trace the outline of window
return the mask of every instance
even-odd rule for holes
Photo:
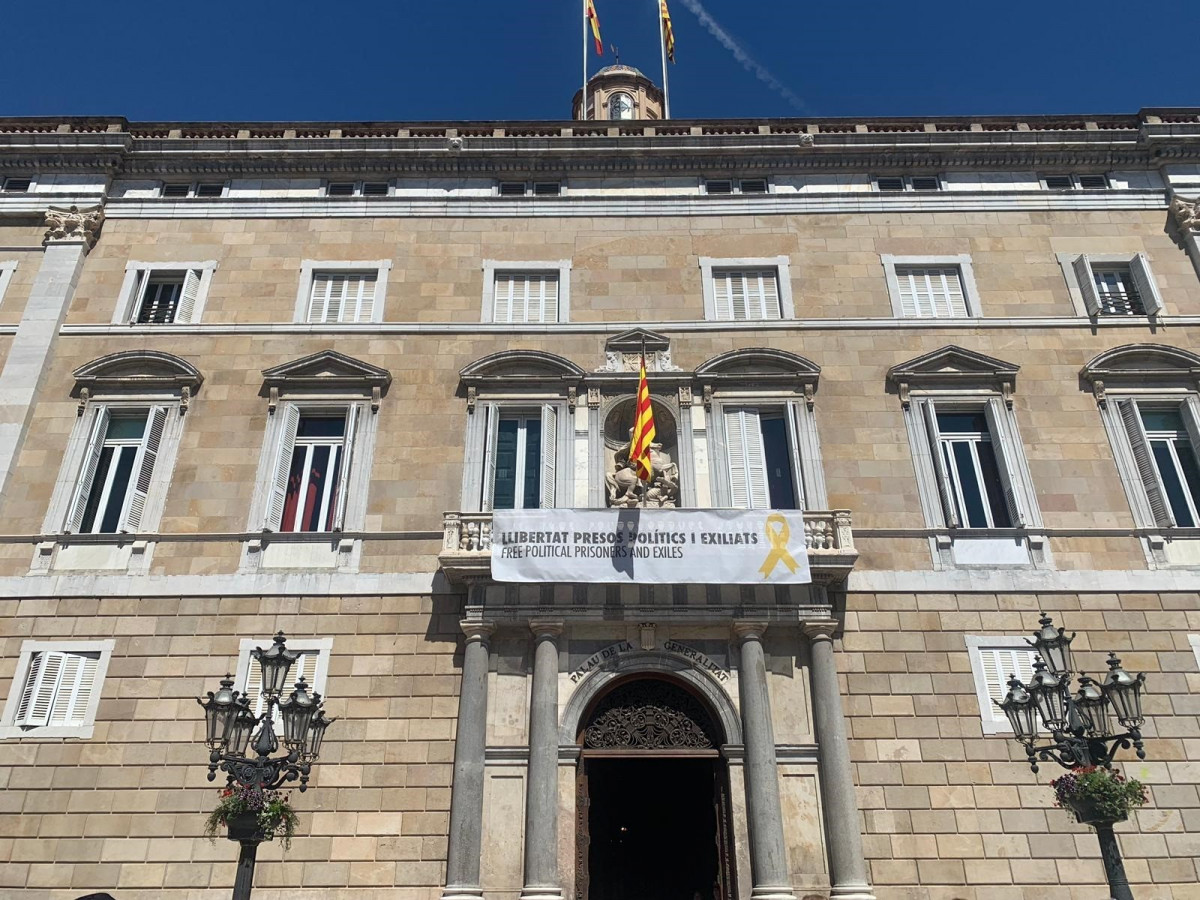
[[[1022,637],[966,635],[965,639],[975,684],[984,734],[1011,733],[1011,726],[1003,711],[995,704],[1002,702],[1008,691],[1008,681],[1014,676],[1027,685],[1034,674],[1033,663],[1035,652]]]
[[[634,120],[634,100],[628,93],[618,92],[611,95],[608,100],[608,119],[613,120]]]
[[[60,738],[65,737],[88,738],[92,736],[102,686],[115,641],[59,642],[26,641],[22,644],[15,675],[0,723],[0,738]]]
[[[0,302],[3,301],[7,288],[17,267],[18,263],[14,260],[0,260]]]
[[[745,407],[723,407],[726,455],[729,472],[731,505],[736,508],[753,509],[799,509],[802,487],[799,481],[799,467],[794,464],[795,449],[794,422],[789,422],[787,407]]]
[[[1079,175],[1075,174],[1055,174],[1042,176],[1043,187],[1048,190],[1103,190],[1110,188],[1110,183],[1106,175],[1102,174]]]
[[[571,264],[569,260],[524,262],[504,262],[488,260],[484,262],[484,291],[482,321],[507,324],[569,322],[569,285]]]
[[[317,272],[313,274],[307,321],[313,323],[372,322],[377,280],[377,275],[373,273]]]
[[[1009,528],[1024,521],[1013,485],[1014,477],[1001,467],[992,438],[992,433],[999,433],[998,426],[989,421],[991,405],[981,409],[957,409],[937,410],[930,399],[924,406],[934,460],[948,522],[953,526],[972,528]]]
[[[882,192],[922,191],[936,191],[941,190],[940,178],[934,174],[927,176],[880,176],[875,179],[876,190]]]
[[[1068,274],[1069,286],[1077,290],[1082,299],[1087,315],[1098,317],[1158,315],[1163,311],[1163,305],[1145,255],[1140,253],[1131,255],[1082,255],[1071,258],[1069,268],[1063,265]]]
[[[126,274],[112,324],[156,325],[179,324],[195,324],[201,320],[213,274],[217,265],[216,261],[200,262],[177,262],[159,263],[131,262],[126,265]]]
[[[491,404],[486,411],[488,432],[483,465],[483,509],[524,509],[551,508],[556,505],[559,434],[559,410],[556,405],[544,404],[538,412],[519,412]]]
[[[30,191],[32,183],[32,179],[28,177],[10,177],[0,180],[0,189],[5,193],[25,193]]]
[[[898,318],[961,318],[979,315],[970,256],[942,257],[902,257],[885,254],[881,256],[894,315]]]
[[[1200,446],[1200,420],[1194,403],[1130,399],[1118,399],[1115,403],[1155,524],[1161,526],[1197,527],[1200,522],[1200,466],[1197,459]]]
[[[379,182],[365,181],[350,181],[348,182],[329,182],[326,186],[326,195],[332,197],[368,197],[387,196],[391,185],[386,181]]]
[[[350,456],[358,409],[353,405],[341,412],[305,411],[295,405],[289,405],[283,410],[279,446],[271,489],[266,526],[268,530],[282,532],[327,532],[342,529],[345,515],[347,481],[344,463]]]
[[[498,186],[498,192],[500,196],[511,197],[517,196],[522,197],[526,195],[527,191],[527,186],[525,182],[500,182]]]
[[[736,181],[729,179],[708,180],[704,181],[704,192],[709,195],[732,194],[736,193],[745,194],[767,194],[769,189],[767,178],[750,178]]]
[[[789,262],[787,257],[764,259],[716,259],[700,257],[703,280],[705,319],[723,321],[774,320],[794,318],[791,290]]]
[[[263,392],[269,399],[267,420],[246,530],[264,535],[243,545],[242,572],[279,568],[357,570],[362,540],[338,534],[364,530],[379,410],[392,377],[388,371],[331,349],[263,370]]]
[[[498,183],[497,192],[500,197],[523,197],[531,194],[535,196],[559,196],[562,192],[562,186],[560,182],[550,181],[541,181],[529,183],[521,181],[507,181]]]
[[[161,189],[161,196],[165,198],[181,199],[190,198],[220,198],[225,196],[226,186],[225,182],[199,182],[197,183],[163,183]]]
[[[168,416],[167,406],[154,406],[150,410],[102,407],[96,409],[91,433],[65,527],[66,532],[92,534],[135,533],[140,529],[154,469],[157,461]]]
[[[528,509],[570,506],[575,502],[575,453],[576,441],[574,409],[568,402],[569,387],[577,391],[586,373],[567,359],[542,351],[514,350],[499,352],[474,361],[460,371],[461,384],[468,399],[467,406],[461,509],[468,512],[486,512],[495,509]],[[522,397],[513,398],[516,385]]]
[[[561,194],[561,186],[559,182],[535,182],[533,185],[533,192],[535,196],[557,196]]]
[[[305,260],[302,265],[295,312],[295,321],[326,325],[374,323],[382,320],[388,274],[393,263],[389,260],[367,261],[362,262]]]
[[[294,685],[302,676],[311,691],[325,695],[333,638],[303,639],[287,638],[288,650],[300,651],[300,655],[289,669],[285,694],[290,693]],[[235,689],[249,697],[252,711],[257,716],[262,714],[265,704],[261,691],[261,668],[250,653],[254,648],[268,649],[272,644],[272,638],[260,639],[243,639],[240,644],[235,680]]]

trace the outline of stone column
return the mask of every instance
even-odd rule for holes
[[[23,314],[0,374],[0,492],[2,492],[25,437],[38,391],[43,380],[50,351],[70,304],[84,259],[98,237],[103,218],[102,208],[98,206],[81,210],[76,207],[65,209],[51,207],[46,216],[45,251]]]
[[[459,624],[466,635],[454,757],[454,769],[450,812],[446,883],[441,900],[478,900],[482,897],[480,870],[484,788],[484,758],[487,716],[487,681],[489,666],[488,638],[494,629],[493,624],[477,620],[464,620]]]
[[[527,779],[524,843],[524,885],[520,900],[561,900],[562,894],[558,863],[558,638],[563,630],[562,622],[532,621],[530,627],[534,635],[534,655],[529,727],[529,755]]]
[[[751,900],[796,900],[790,881],[783,826],[778,774],[762,637],[767,625],[761,622],[736,622],[733,627],[740,646],[740,663],[738,671],[739,692],[743,729],[747,814],[752,881]]]
[[[876,900],[869,882],[862,842],[858,810],[832,639],[837,624],[834,619],[807,621],[802,627],[809,640],[811,652],[810,682],[815,729],[819,747],[819,777],[823,803],[830,870],[831,900]]]

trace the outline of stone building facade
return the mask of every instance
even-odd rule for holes
[[[1102,117],[727,121],[658,120],[653,84],[629,71],[630,121],[160,125],[112,119],[0,119],[0,788],[0,895],[58,900],[102,890],[122,899],[225,896],[233,881],[235,847],[200,836],[213,801],[195,698],[228,671],[245,687],[249,649],[283,628],[336,721],[300,807],[301,837],[259,851],[258,898],[618,900],[646,889],[701,900],[1082,900],[1105,896],[1095,837],[1058,809],[989,705],[1000,679],[1031,664],[1020,643],[1044,610],[1074,631],[1080,667],[1095,674],[1110,648],[1148,680],[1147,760],[1125,768],[1150,786],[1151,803],[1117,829],[1139,899],[1200,898],[1200,352],[1200,112],[1175,109]],[[619,466],[643,346],[669,483],[655,501],[681,509],[744,506],[802,509],[813,584],[785,589],[732,585],[501,584],[490,579],[491,511],[509,506],[600,507],[620,501]],[[618,91],[623,72],[606,70],[593,97]]]

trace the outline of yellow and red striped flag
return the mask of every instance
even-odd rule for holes
[[[598,56],[603,56],[603,47],[598,16],[592,0],[586,0],[586,16],[590,24],[595,46],[595,50]]]
[[[635,407],[636,411],[629,458],[635,465],[639,478],[644,482],[651,482],[652,472],[650,446],[656,437],[656,432],[645,366],[644,354],[641,359],[639,382]]]
[[[667,0],[660,0],[660,13],[662,21],[664,46],[667,57],[671,63],[675,63],[675,43],[672,24],[667,4]]]

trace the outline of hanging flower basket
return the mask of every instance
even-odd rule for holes
[[[1132,810],[1145,804],[1149,799],[1143,784],[1135,779],[1127,779],[1116,770],[1097,766],[1086,766],[1073,769],[1068,773],[1050,782],[1056,796],[1056,805],[1069,810],[1079,823],[1093,825],[1108,825],[1126,820]]]
[[[236,785],[221,790],[218,805],[209,815],[205,823],[204,833],[211,841],[215,841],[219,828],[226,827],[228,840],[263,842],[279,836],[284,847],[288,848],[296,830],[299,818],[290,803],[289,795],[273,790],[264,790],[251,786]]]

